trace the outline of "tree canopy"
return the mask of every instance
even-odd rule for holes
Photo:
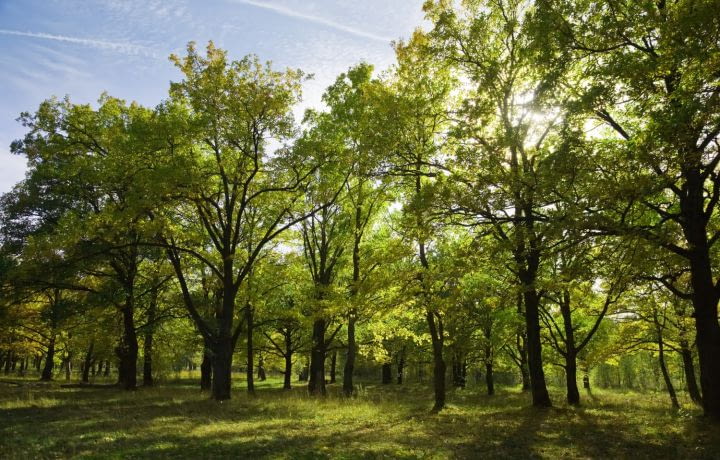
[[[349,68],[325,90],[322,107],[309,108],[301,120],[295,118],[306,76],[300,69],[280,69],[252,54],[236,60],[210,42],[204,52],[190,42],[184,55],[169,57],[180,73],[161,104],[150,108],[102,94],[95,105],[50,98],[19,118],[27,133],[10,148],[29,162],[27,176],[0,199],[0,364],[5,372],[34,365],[43,381],[80,366],[83,381],[102,371],[129,391],[171,373],[200,365],[200,386],[219,401],[232,398],[232,376],[242,370],[248,392],[271,371],[283,375],[283,387],[290,390],[295,373],[314,397],[323,397],[341,372],[343,396],[358,395],[358,382],[378,368],[384,384],[432,374],[433,412],[446,408],[448,387],[464,388],[475,374],[492,396],[497,385],[521,385],[538,408],[553,405],[548,386],[563,386],[568,405],[581,404],[580,386],[651,386],[667,392],[669,404],[678,408],[678,387],[711,418],[720,420],[720,278],[718,258],[720,183],[720,19],[715,1],[426,0],[424,7],[427,23],[408,39],[395,42],[396,64],[380,73],[366,61]],[[646,377],[645,368],[657,369],[663,380]]]

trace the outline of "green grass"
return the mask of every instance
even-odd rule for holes
[[[565,407],[559,388],[553,395],[557,407],[541,411],[529,407],[529,395],[508,388],[492,398],[466,389],[449,394],[449,407],[437,416],[430,413],[431,393],[425,386],[363,385],[357,398],[347,400],[337,395],[338,388],[332,385],[330,396],[324,399],[309,398],[302,387],[285,393],[276,381],[260,383],[256,398],[237,388],[231,401],[216,404],[187,381],[128,393],[113,389],[65,389],[55,385],[0,386],[0,457],[9,458],[338,458],[720,458],[720,427],[712,426],[690,406],[679,412],[669,410],[663,394],[644,394],[595,391],[593,397],[585,396],[582,408]]]

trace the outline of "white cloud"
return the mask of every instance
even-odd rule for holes
[[[28,32],[5,29],[0,29],[0,34],[5,35],[35,38],[78,44],[95,48],[131,55],[138,55],[155,58],[158,58],[157,53],[151,48],[141,45],[125,42],[121,42],[93,39],[51,34],[40,32]]]
[[[281,6],[260,2],[253,0],[231,0],[232,2],[251,6],[268,10],[285,16],[299,19],[318,24],[343,32],[359,37],[384,42],[391,42],[392,38],[385,37],[350,26],[339,23],[328,19],[304,13]]]

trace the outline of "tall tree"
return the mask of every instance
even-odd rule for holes
[[[306,220],[302,222],[301,229],[305,259],[310,276],[313,283],[312,336],[308,390],[311,394],[326,395],[325,380],[325,362],[330,345],[343,324],[334,325],[337,312],[333,307],[337,301],[337,275],[345,259],[343,255],[346,249],[349,224],[349,217],[340,204],[334,202],[338,182],[317,176],[318,187],[307,195],[307,199],[309,208],[323,208],[318,212],[314,213]],[[336,171],[326,173],[332,177]],[[335,176],[335,179],[345,180],[344,178]],[[319,174],[326,174],[324,168]]]
[[[437,219],[431,214],[433,183],[442,168],[442,154],[443,136],[448,124],[448,106],[453,83],[447,68],[442,65],[429,53],[426,36],[421,31],[416,31],[409,42],[395,45],[398,64],[388,88],[387,96],[382,111],[377,114],[384,129],[382,133],[388,140],[390,154],[386,163],[386,173],[394,179],[397,185],[397,193],[403,205],[403,227],[408,238],[416,248],[417,280],[420,286],[417,301],[424,314],[431,337],[434,383],[434,412],[444,409],[446,394],[445,386],[446,364],[443,353],[445,334],[442,314],[433,284],[433,280],[428,252],[437,231]]]
[[[639,2],[542,0],[538,2],[537,41],[545,51],[544,58],[550,67],[572,69],[577,77],[571,84],[579,107],[613,133],[588,143],[597,167],[598,196],[610,199],[588,207],[598,218],[597,225],[608,230],[641,236],[656,246],[681,258],[691,274],[690,292],[668,283],[667,287],[693,302],[704,411],[709,416],[720,419],[720,363],[716,358],[720,352],[720,325],[718,321],[718,301],[720,297],[716,259],[718,232],[717,218],[720,189],[718,135],[720,131],[720,86],[717,81],[720,46],[716,38],[720,30],[715,1]]]
[[[562,356],[561,366],[566,373],[566,397],[569,405],[580,405],[580,395],[577,384],[577,364],[578,356],[590,342],[605,318],[613,313],[613,308],[627,289],[628,281],[628,265],[633,263],[628,250],[622,243],[607,241],[602,244],[593,238],[582,241],[573,241],[570,246],[553,255],[552,278],[545,287],[547,302],[541,306],[541,314],[551,346]]]
[[[532,39],[527,30],[531,2],[511,0],[492,1],[474,0],[457,4],[444,1],[426,1],[425,10],[434,27],[430,34],[433,50],[469,81],[463,89],[465,98],[453,130],[457,146],[451,168],[453,174],[448,180],[449,209],[462,224],[472,223],[491,229],[497,238],[505,244],[512,255],[512,268],[521,287],[529,371],[534,406],[551,406],[543,369],[540,314],[541,290],[539,279],[545,253],[553,247],[562,218],[554,204],[558,200],[553,188],[564,181],[553,172],[552,158],[558,153],[558,132],[563,127],[559,101],[563,94],[555,83],[556,75],[539,71],[529,45]]]
[[[172,56],[185,79],[171,86],[172,103],[179,107],[180,129],[167,147],[167,163],[176,167],[183,166],[167,184],[166,196],[170,196],[172,205],[163,207],[164,222],[176,222],[165,227],[164,245],[177,277],[186,307],[212,353],[213,377],[213,398],[219,400],[230,399],[232,354],[241,331],[242,320],[237,317],[236,295],[268,244],[286,230],[307,217],[295,213],[304,186],[313,168],[302,158],[289,158],[288,150],[279,150],[275,156],[269,156],[268,145],[270,138],[282,142],[295,133],[291,109],[300,96],[301,71],[276,72],[253,56],[230,62],[226,53],[209,43],[205,57],[200,56],[191,42],[184,58]],[[219,304],[211,321],[204,320],[193,299],[193,274],[183,260],[189,257],[201,264],[203,276],[215,277],[220,291]]]
[[[370,255],[366,242],[368,229],[387,198],[386,183],[377,180],[376,175],[386,146],[382,136],[377,136],[377,104],[382,103],[382,82],[372,78],[373,66],[362,62],[339,76],[323,95],[323,100],[329,110],[323,113],[316,113],[313,119],[316,130],[324,130],[331,134],[337,150],[336,156],[347,171],[346,187],[343,193],[342,205],[350,220],[348,231],[351,235],[347,243],[350,247],[346,251],[351,254],[351,272],[348,282],[349,305],[347,312],[347,350],[343,375],[343,393],[348,396],[354,392],[353,375],[357,352],[356,327],[368,312],[365,295],[369,277],[378,264],[368,259]]]
[[[77,260],[106,264],[96,275],[112,280],[123,295],[113,301],[122,317],[123,332],[117,348],[122,382],[126,389],[134,389],[136,385],[138,346],[135,323],[136,283],[138,267],[144,257],[140,246],[143,218],[142,209],[147,209],[147,202],[136,186],[147,180],[148,162],[162,145],[155,129],[153,112],[136,104],[127,104],[121,100],[103,94],[98,103],[98,108],[52,99],[43,102],[35,114],[23,113],[20,119],[28,131],[24,138],[13,143],[12,152],[28,157],[30,169],[24,193],[18,195],[20,208],[15,207],[15,220],[22,223],[40,212],[41,226],[53,223],[52,234],[56,245]]]

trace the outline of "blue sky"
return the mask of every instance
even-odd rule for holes
[[[394,59],[389,41],[409,36],[414,28],[422,24],[421,0],[6,0],[0,0],[0,193],[4,193],[24,176],[25,160],[9,153],[9,142],[23,136],[23,129],[15,120],[22,111],[34,111],[42,100],[54,95],[61,97],[69,95],[72,101],[80,103],[94,102],[104,90],[115,96],[153,106],[166,96],[169,81],[179,80],[179,74],[166,57],[171,53],[182,53],[188,41],[194,40],[202,47],[210,38],[220,47],[227,49],[234,58],[253,52],[278,67],[298,67],[316,77],[304,86],[304,105],[318,106],[321,92],[340,73],[361,60],[372,62],[379,70],[391,65]]]

